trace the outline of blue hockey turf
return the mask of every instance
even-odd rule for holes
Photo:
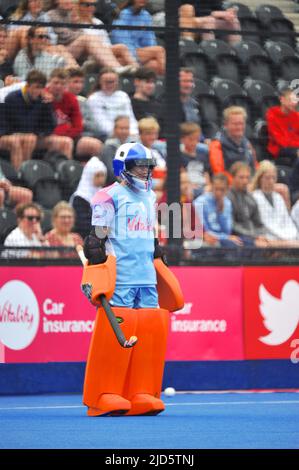
[[[163,397],[167,407],[165,412],[155,417],[123,417],[87,418],[85,409],[82,405],[80,395],[64,395],[14,396],[0,397],[0,448],[8,449],[15,448],[62,448],[137,449],[141,448],[150,449],[202,449],[219,448],[223,449],[252,448],[299,448],[299,393],[229,393],[189,394],[178,394],[174,397]]]

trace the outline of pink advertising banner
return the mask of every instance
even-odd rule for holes
[[[82,271],[81,267],[1,267],[0,275],[0,362],[4,363],[86,361],[90,339],[96,312],[81,292],[80,285]],[[180,311],[170,315],[170,328],[166,360],[236,360],[244,358],[242,324],[242,268],[186,267],[174,267],[173,270],[180,282],[185,296],[185,307]]]
[[[85,361],[87,357],[88,347],[95,317],[96,311],[81,292],[80,287],[82,272],[81,267],[10,267],[1,269],[0,274],[0,338],[2,344],[2,362],[8,363],[29,362]]]
[[[179,281],[183,291],[186,304],[182,310],[171,314],[170,319],[170,338],[167,353],[167,360],[244,360],[243,342],[242,297],[242,268],[236,267],[174,267],[173,271]]]

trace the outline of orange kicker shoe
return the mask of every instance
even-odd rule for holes
[[[98,408],[89,407],[87,411],[87,416],[114,416],[121,415],[128,412],[131,408],[131,402],[116,394],[110,394],[102,394],[99,400],[98,404]]]
[[[155,397],[149,394],[141,394],[141,393],[134,396],[131,401],[131,410],[125,414],[126,416],[133,415],[156,415],[161,412],[165,411],[165,406],[162,400]]]

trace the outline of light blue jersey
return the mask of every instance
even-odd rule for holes
[[[111,243],[117,259],[117,271],[116,286],[153,286],[157,284],[155,268],[153,264],[154,244],[154,230],[156,218],[155,205],[155,194],[153,191],[145,192],[135,192],[127,186],[120,185],[118,182],[97,192],[92,201],[92,225],[95,227],[109,227],[109,233],[108,238]]]

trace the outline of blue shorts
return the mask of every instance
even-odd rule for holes
[[[141,287],[123,286],[117,286],[112,298],[109,302],[113,306],[132,308],[138,309],[141,308],[158,308],[158,296],[156,286],[145,286]]]

